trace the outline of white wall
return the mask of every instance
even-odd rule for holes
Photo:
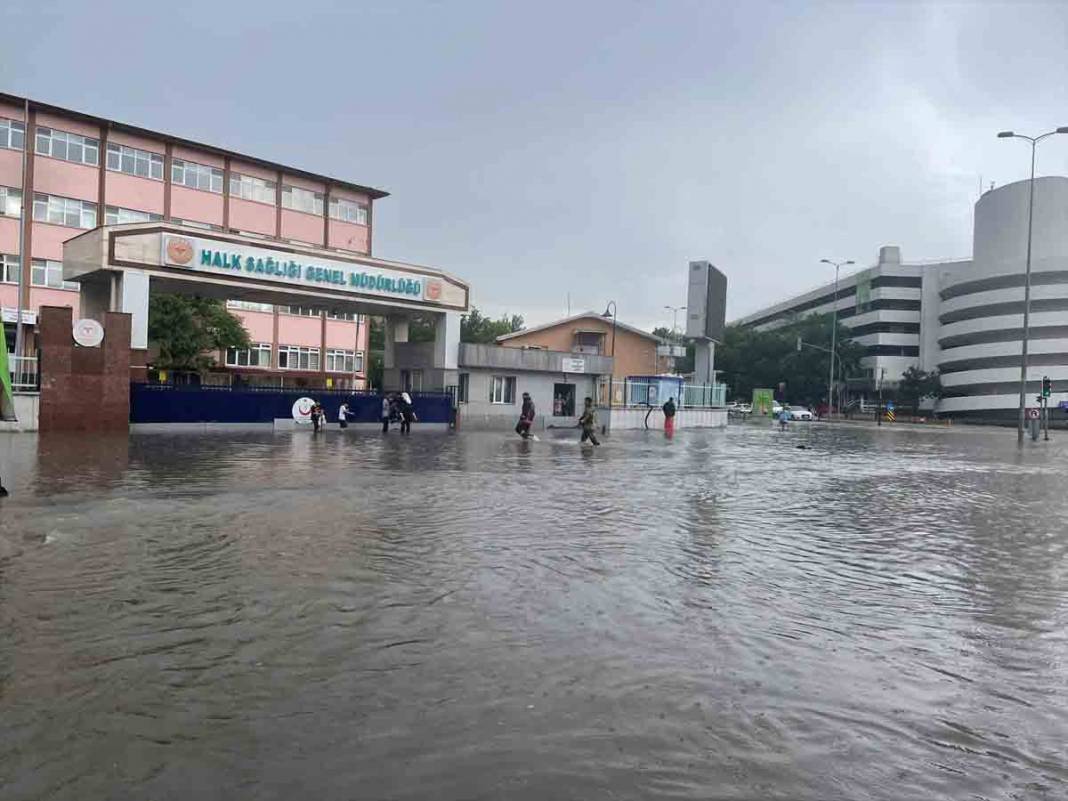
[[[0,421],[0,432],[33,432],[38,430],[39,408],[39,394],[13,394],[14,406],[17,422]]]
[[[535,429],[542,430],[547,425],[574,426],[585,396],[593,396],[594,380],[592,376],[577,374],[564,375],[555,373],[513,372],[488,368],[461,368],[459,372],[469,374],[468,401],[459,405],[460,428],[491,428],[498,429],[513,428],[518,420],[522,402],[522,392],[529,392],[536,407]],[[576,416],[566,417],[553,417],[554,384],[570,383],[575,385],[576,400],[575,404]],[[491,380],[494,375],[510,375],[516,378],[515,404],[494,404],[489,401]]]

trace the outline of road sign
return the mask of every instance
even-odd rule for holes
[[[889,412],[893,412],[895,409],[895,405],[893,401],[889,401],[886,403],[886,407]]]
[[[1036,408],[1030,408],[1030,407],[1026,409],[1026,413],[1027,419],[1032,420],[1036,420],[1040,419],[1040,409]]]
[[[892,407],[888,406],[885,415],[885,417],[888,422],[895,422],[895,413]]]
[[[1058,408],[1068,411],[1068,401],[1063,400],[1058,403]]]

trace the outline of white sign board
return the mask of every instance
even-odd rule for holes
[[[297,424],[311,424],[311,411],[315,404],[313,399],[307,397],[303,397],[296,400],[292,407],[292,417]]]
[[[2,320],[6,323],[18,323],[17,309],[4,307],[2,310]],[[36,312],[28,311],[24,309],[21,316],[23,324],[32,325],[36,325],[37,316]]]
[[[73,326],[73,338],[80,347],[94,348],[100,346],[104,337],[104,330],[98,321],[88,318],[83,318],[75,322]]]
[[[585,373],[585,359],[572,357],[562,357],[562,372],[567,373]]]
[[[267,281],[303,288],[338,290],[358,296],[424,303],[466,310],[465,290],[437,276],[383,268],[376,265],[323,258],[269,248],[186,235],[162,234],[161,239],[161,265],[201,272]]]
[[[1027,419],[1036,420],[1040,419],[1040,409],[1036,408],[1027,408]]]

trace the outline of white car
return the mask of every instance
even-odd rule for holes
[[[793,421],[811,421],[813,418],[813,414],[807,407],[792,405],[787,407],[786,407],[789,419]]]

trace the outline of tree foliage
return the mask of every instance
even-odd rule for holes
[[[231,348],[249,348],[251,343],[240,318],[230,313],[222,300],[165,294],[152,294],[149,306],[148,338],[158,348],[159,354],[153,365],[162,369],[203,371],[215,365],[214,352]]]
[[[499,319],[495,320],[481,313],[476,307],[472,306],[470,312],[461,318],[461,342],[488,344],[494,344],[499,336],[517,332],[523,329],[524,323],[523,317],[519,315],[502,315]]]
[[[937,370],[928,372],[914,366],[910,366],[904,372],[898,385],[897,392],[899,399],[914,411],[918,409],[921,401],[926,398],[940,398],[942,393],[941,378]]]
[[[810,315],[770,331],[760,331],[736,325],[727,326],[722,342],[715,347],[715,367],[720,373],[720,380],[728,385],[731,398],[742,401],[749,400],[755,387],[777,389],[780,383],[785,383],[785,397],[789,402],[813,405],[826,402],[828,373],[830,367],[831,315]],[[852,340],[849,330],[839,323],[837,333],[838,381],[861,375],[860,359],[864,352],[863,348]],[[798,337],[805,344],[819,347],[803,346],[798,350]]]

